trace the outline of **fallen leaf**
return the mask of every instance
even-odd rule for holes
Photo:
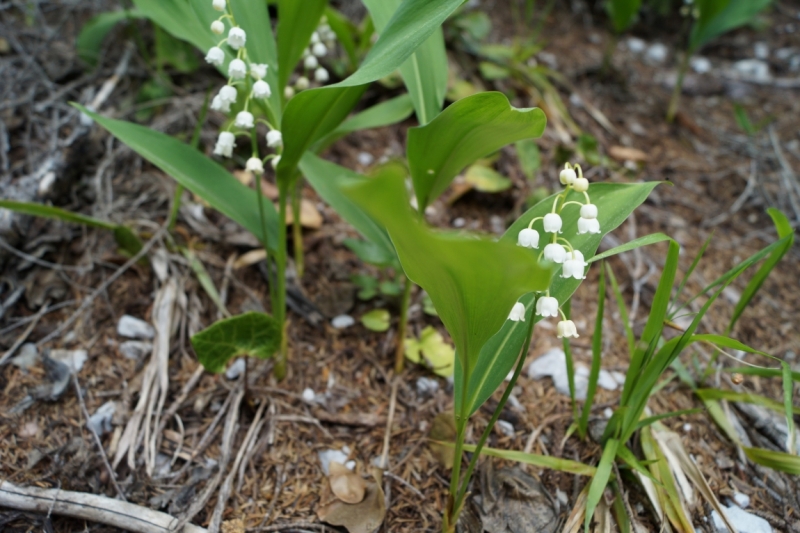
[[[236,270],[256,264],[267,258],[266,250],[262,249],[255,249],[248,252],[237,258],[233,265],[234,270]]]
[[[375,309],[361,316],[361,320],[363,325],[367,328],[373,331],[379,332],[388,331],[390,324],[390,314],[388,310],[384,309]]]
[[[315,206],[311,201],[302,198],[301,203],[300,223],[304,227],[314,229],[318,229],[322,226],[323,220],[322,216]],[[294,219],[291,205],[287,205],[286,222],[288,224],[292,224]]]
[[[455,441],[456,435],[456,430],[454,416],[452,412],[444,412],[439,414],[434,418],[429,435],[429,447],[431,452],[437,460],[447,469],[451,469],[453,465],[455,456],[454,446],[443,443],[451,443]]]
[[[481,192],[492,193],[500,192],[506,190],[511,187],[511,180],[503,176],[490,167],[478,164],[473,164],[466,170],[465,177],[466,182],[470,184],[477,190]]]
[[[365,495],[361,503],[351,504],[338,500],[318,508],[317,515],[320,520],[332,525],[345,527],[349,533],[370,533],[378,528],[382,524],[386,514],[385,499],[384,493],[380,485],[380,476],[373,472],[374,481],[366,481]]]
[[[421,332],[419,340],[411,338],[405,339],[405,356],[412,362],[425,365],[438,375],[444,377],[452,375],[454,371],[455,351],[453,347],[445,341],[441,334],[432,326],[428,326]]]
[[[224,521],[221,525],[221,533],[245,533],[246,532],[244,521],[241,519],[235,519]]]
[[[333,494],[340,500],[349,504],[357,504],[364,500],[367,483],[361,476],[349,469],[341,463],[334,461],[329,464],[330,473],[329,480]]]
[[[647,154],[641,150],[632,147],[616,146],[609,147],[609,154],[612,158],[623,161],[645,162],[648,158]]]

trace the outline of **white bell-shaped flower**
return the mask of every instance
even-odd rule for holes
[[[544,258],[555,263],[563,263],[567,253],[565,249],[561,244],[555,243],[551,243],[546,245],[544,249]]]
[[[268,68],[268,64],[254,64],[256,63],[250,65],[250,76],[258,80],[262,79],[266,76]]]
[[[320,42],[320,38],[319,33],[315,31],[316,32],[313,32],[311,36],[310,41],[312,45]]]
[[[276,130],[270,130],[266,135],[266,140],[268,147],[273,148],[278,147],[282,145],[282,135],[280,131]]]
[[[244,79],[247,73],[247,67],[244,61],[240,59],[234,59],[229,63],[228,73],[231,78],[235,80],[239,80]]]
[[[508,321],[509,320],[517,322],[521,321],[525,322],[525,312],[526,310],[524,304],[517,302],[512,308],[508,317]]]
[[[525,228],[519,232],[518,237],[518,245],[523,247],[536,249],[539,245],[539,234],[536,230],[529,228]]]
[[[300,76],[296,81],[295,83],[295,87],[299,92],[308,88],[310,83],[308,79],[304,76]]]
[[[593,219],[597,218],[598,214],[598,210],[596,205],[592,204],[586,204],[581,206],[580,212],[580,216],[584,218]]]
[[[252,157],[247,160],[245,170],[255,173],[262,174],[264,171],[262,160],[256,157]]]
[[[210,28],[213,34],[220,35],[225,32],[225,26],[223,22],[219,20],[214,20],[211,24]]]
[[[237,114],[234,124],[237,127],[245,129],[250,129],[254,127],[254,117],[250,112],[246,111],[242,111]]]
[[[224,131],[220,133],[214,148],[214,154],[226,157],[231,157],[233,149],[236,146],[235,141],[235,134]]]
[[[557,337],[561,338],[568,337],[566,338],[573,337],[578,338],[579,336],[575,325],[573,321],[569,320],[558,321],[557,328]]]
[[[210,107],[213,110],[219,111],[225,113],[229,113],[230,111],[231,103],[221,98],[220,95],[216,95],[212,100]]]
[[[581,251],[577,249],[573,249],[573,250],[568,258],[571,258],[577,260],[583,264],[584,266],[588,266],[589,263],[585,261],[584,255],[583,255]]]
[[[220,90],[218,94],[222,99],[232,104],[236,102],[237,96],[237,91],[235,87],[228,85],[224,85]]]
[[[225,52],[220,48],[216,46],[210,48],[205,58],[206,62],[213,65],[217,67],[221,66],[224,62],[225,58]]]
[[[295,94],[295,91],[293,87],[287,85],[284,90],[284,98],[287,100],[291,99]]]
[[[276,169],[281,159],[281,155],[277,156],[271,160],[271,165],[273,169]]]
[[[304,68],[310,70],[315,69],[318,67],[319,63],[317,57],[313,55],[310,55],[305,58],[303,65],[304,63]]]
[[[326,83],[329,79],[329,73],[324,67],[320,67],[315,70],[314,75],[315,80],[320,83]]]
[[[229,31],[227,41],[228,45],[235,50],[239,50],[241,47],[245,46],[246,40],[246,34],[244,30],[238,27],[232,27]]]
[[[580,177],[575,180],[573,187],[576,192],[582,193],[588,191],[589,186],[589,182],[586,178]]]
[[[576,171],[570,168],[565,168],[560,172],[559,177],[560,182],[564,185],[572,185],[577,178]]]
[[[554,317],[558,316],[558,300],[554,297],[545,296],[539,298],[536,303],[536,314],[543,317]]]
[[[544,231],[548,233],[561,233],[562,224],[563,224],[561,217],[555,213],[549,213],[544,216],[543,221]]]
[[[584,263],[582,258],[570,257],[569,252],[563,264],[561,278],[585,279],[584,270]]]
[[[578,221],[578,234],[582,234],[589,233],[597,234],[601,233],[599,221],[595,218],[588,218],[580,217]]]
[[[318,42],[313,45],[311,49],[313,55],[319,57],[324,57],[327,53],[327,49],[326,45],[321,42]]]
[[[268,83],[263,80],[257,80],[253,85],[253,96],[256,98],[269,98],[271,95],[271,89]]]
[[[212,5],[215,10],[220,11],[220,12],[225,11],[226,7],[226,0],[212,0]]]

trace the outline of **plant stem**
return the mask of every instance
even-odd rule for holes
[[[406,277],[404,289],[400,303],[400,311],[398,328],[397,333],[397,343],[395,355],[395,373],[399,375],[404,370],[404,343],[406,331],[408,310],[413,282]]]
[[[281,345],[274,370],[277,379],[283,379],[286,374],[286,368],[288,356],[288,342],[286,338],[286,279],[285,274],[287,258],[286,240],[287,234],[286,216],[288,188],[286,183],[279,183],[278,241],[276,245],[275,255],[276,269],[276,286],[275,296],[276,304],[273,309],[273,314],[282,329]]]
[[[185,189],[180,183],[178,183],[174,195],[170,213],[169,218],[167,229],[171,232],[174,228],[176,223],[179,210],[181,203],[182,195]]]
[[[466,496],[469,481],[479,458],[482,449],[488,439],[489,435],[497,421],[515,385],[524,365],[531,341],[534,322],[532,314],[529,318],[529,325],[525,343],[518,357],[518,361],[512,377],[508,384],[504,393],[494,412],[490,421],[482,434],[468,465],[468,467],[463,479],[462,485],[456,497],[454,508],[460,509]]]
[[[666,118],[669,123],[673,122],[676,114],[677,114],[684,77],[689,65],[689,60],[691,56],[691,52],[687,50],[683,57],[679,67],[677,80],[672,93]]]
[[[292,224],[295,266],[297,273],[298,280],[303,277],[304,269],[304,255],[302,235],[301,213],[302,187],[302,180],[298,179],[296,185],[292,191],[292,208],[293,220]]]

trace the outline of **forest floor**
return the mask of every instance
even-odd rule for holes
[[[81,370],[55,391],[41,360],[28,368],[7,364],[0,369],[0,480],[111,496],[118,494],[103,457],[114,462],[118,486],[128,501],[180,516],[200,501],[192,523],[207,526],[219,495],[205,490],[222,475],[218,463],[232,463],[248,438],[222,517],[233,529],[237,518],[248,531],[335,531],[316,520],[325,481],[318,452],[341,449],[365,471],[380,457],[387,459],[384,486],[388,511],[381,532],[440,531],[449,475],[428,447],[427,438],[435,416],[452,408],[452,384],[411,363],[399,377],[393,371],[397,301],[359,301],[351,276],[378,272],[362,264],[341,242],[357,234],[307,187],[303,194],[322,222],[304,231],[305,271],[293,285],[326,319],[290,312],[288,376],[278,383],[271,374],[271,361],[252,363],[243,379],[203,373],[187,339],[223,315],[196,278],[187,258],[169,246],[161,229],[169,214],[175,183],[97,126],[84,125],[68,101],[89,102],[116,71],[122,75],[98,111],[115,118],[138,119],[159,130],[188,139],[207,93],[222,82],[206,65],[190,73],[170,72],[172,94],[146,103],[136,100],[153,73],[124,28],[116,29],[94,70],[79,61],[73,43],[83,23],[109,6],[107,1],[0,3],[0,167],[0,191],[44,190],[39,200],[132,226],[148,241],[161,273],[141,264],[126,265],[109,232],[38,219],[14,219],[0,250],[0,354],[32,342],[39,352],[69,357],[86,350]],[[664,181],[641,208],[603,243],[602,249],[654,232],[664,232],[681,243],[683,271],[711,236],[709,247],[686,287],[689,295],[777,238],[766,208],[780,208],[797,228],[800,218],[797,178],[800,167],[800,1],[778,1],[765,29],[743,29],[725,35],[700,51],[712,66],[707,73],[689,72],[676,121],[669,125],[664,119],[685,36],[681,19],[656,25],[643,21],[616,43],[610,68],[603,69],[603,56],[613,38],[601,13],[576,0],[546,15],[535,40],[542,48],[531,58],[561,75],[554,83],[567,113],[548,109],[550,124],[538,143],[542,163],[533,181],[524,176],[512,146],[501,151],[495,167],[513,183],[504,193],[468,192],[451,202],[438,201],[428,219],[432,224],[499,234],[520,215],[531,192],[540,187],[555,190],[565,152],[583,164],[591,181]],[[738,493],[750,496],[748,511],[765,518],[776,531],[800,531],[798,479],[752,465],[702,411],[667,419],[723,503]],[[187,193],[173,236],[203,264],[231,314],[264,309],[270,299],[252,237]],[[556,391],[551,379],[533,380],[524,373],[501,419],[509,424],[491,434],[489,446],[552,455],[596,465],[601,446],[567,434],[572,414],[570,398]],[[767,280],[730,335],[800,369],[799,248],[795,245]],[[666,254],[663,243],[610,260],[632,312],[634,330],[641,333]],[[402,156],[409,120],[394,126],[350,134],[331,147],[323,156],[359,172],[385,157]],[[150,458],[119,452],[151,371],[167,385],[158,401],[166,416],[152,424]],[[460,46],[457,28],[447,28],[450,59],[460,77],[478,87],[505,91],[519,108],[540,105],[536,94],[509,79],[481,80],[476,59]],[[571,344],[578,365],[590,365],[599,268],[593,267],[573,298],[572,313],[582,337]],[[165,316],[172,335],[167,346],[124,356],[117,326],[123,314],[153,322]],[[96,523],[0,508],[1,531],[117,531]],[[527,466],[553,497],[557,517],[565,519],[587,478]],[[507,44],[532,32],[504,1],[484,0],[477,4],[493,21],[488,41]],[[627,344],[616,305],[609,299],[604,330],[603,370],[626,372]],[[738,364],[723,357],[714,368],[707,385],[783,399],[780,379],[749,376],[740,384],[720,369]],[[653,395],[649,405],[654,414],[703,406],[688,387],[675,378]],[[748,276],[730,286],[703,321],[702,332],[723,334]],[[335,329],[329,319],[346,313],[356,318],[379,306],[392,310],[393,328],[378,334],[360,325]],[[84,422],[108,401],[113,407],[101,454]],[[540,323],[528,355],[529,362],[561,345],[551,324]],[[439,320],[422,312],[422,292],[413,292],[409,336],[432,324],[448,338]],[[768,65],[771,75],[762,79],[737,77],[736,62],[750,59]],[[659,530],[645,497],[632,488],[629,496],[643,525]],[[499,392],[472,418],[470,440],[474,442],[489,420]],[[211,114],[201,134],[201,149],[210,154],[221,118]],[[600,389],[593,414],[600,421],[621,391]],[[713,532],[709,507],[697,503],[693,518],[697,531]],[[736,104],[761,128],[748,137],[736,121]],[[707,365],[711,352],[700,349],[681,356],[687,367]],[[397,93],[375,84],[364,99],[372,104]],[[596,150],[575,152],[578,132],[596,139]],[[435,378],[438,388],[423,390],[422,377]],[[56,180],[42,189],[41,181],[52,172]],[[759,445],[780,449],[763,437]]]

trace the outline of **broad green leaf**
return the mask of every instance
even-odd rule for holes
[[[378,39],[356,72],[348,78],[337,85],[342,86],[353,86],[366,84],[384,77],[390,74],[404,63],[429,37],[439,30],[445,19],[462,4],[464,0],[403,0],[381,33]]]
[[[76,51],[81,60],[93,67],[96,66],[104,40],[108,33],[120,22],[137,18],[144,18],[144,14],[136,10],[124,11],[113,11],[102,13],[92,18],[83,26],[79,35],[76,41]]]
[[[428,124],[408,130],[407,154],[420,212],[446,189],[454,177],[468,165],[508,144],[522,139],[537,137],[542,134],[546,121],[544,113],[539,108],[521,109],[513,108],[502,93],[486,91],[455,102]]]
[[[381,262],[397,256],[394,247],[385,228],[365,211],[344,192],[345,188],[362,182],[364,177],[350,170],[338,165],[327,161],[311,153],[306,153],[300,163],[300,170],[320,197],[334,209],[338,214],[358,231],[370,243],[379,249],[369,251],[370,256]]]
[[[341,13],[329,5],[325,11],[328,23],[334,33],[339,43],[345,51],[350,62],[351,69],[356,69],[358,62],[358,55],[356,45],[354,39],[354,35],[358,32],[358,28]]]
[[[383,268],[397,265],[396,255],[393,248],[389,249],[367,240],[353,239],[348,238],[343,240],[343,244],[354,253],[357,255],[360,260],[368,264],[374,265]]]
[[[610,439],[604,443],[602,456],[590,484],[587,498],[584,525],[584,530],[588,533],[591,522],[596,508],[602,497],[610,477],[614,460],[620,443],[617,439]]]
[[[537,172],[541,166],[541,156],[537,143],[531,139],[524,139],[516,142],[515,146],[521,169],[528,180],[533,180]]]
[[[673,239],[662,233],[656,233],[639,238],[596,255],[587,261],[591,263],[628,251],[658,242],[669,241]]]
[[[431,370],[438,375],[444,377],[452,376],[454,368],[455,351],[451,345],[446,342],[441,334],[433,326],[427,326],[421,333],[419,339],[409,338],[405,339],[404,343],[405,357],[414,363],[423,365]]]
[[[339,87],[329,86],[303,91],[292,98],[286,106],[282,120],[283,150],[277,169],[279,186],[287,187],[295,177],[297,166],[303,156],[312,144],[336,129],[347,116],[361,97],[367,85],[351,87]]]
[[[467,168],[464,178],[467,183],[473,186],[473,188],[480,192],[493,193],[501,192],[510,188],[512,184],[510,179],[503,176],[493,169],[481,164],[474,164]]]
[[[463,368],[466,378],[462,384],[456,383],[457,390],[466,383],[476,367],[478,355],[486,342],[506,321],[511,308],[522,294],[547,288],[550,280],[550,269],[540,265],[535,254],[506,241],[495,242],[490,240],[451,232],[440,232],[432,230],[423,223],[406,202],[405,170],[395,167],[385,167],[378,178],[362,179],[362,183],[348,188],[347,193],[357,204],[385,227],[391,237],[407,277],[427,291],[456,346],[457,358]]]
[[[191,339],[191,343],[200,362],[207,371],[214,373],[222,372],[231,358],[238,356],[248,356],[264,359],[272,357],[279,347],[281,339],[281,327],[274,318],[266,314],[254,312],[249,312],[233,317],[218,321],[211,326],[194,335]]]
[[[217,45],[220,39],[210,31],[210,23],[218,17],[219,13],[213,10],[211,2],[204,0],[174,0],[170,1],[156,0],[133,0],[139,11],[145,16],[174,36],[192,44],[205,54],[212,47]],[[226,65],[233,56],[227,47],[222,47],[227,56]],[[220,71],[225,72],[226,64]]]
[[[427,123],[440,113],[447,88],[448,76],[448,67],[443,34],[440,26],[423,42],[419,46],[414,53],[399,66],[400,72],[413,103],[419,123],[423,125]],[[382,34],[393,15],[401,5],[401,0],[364,0],[363,2],[369,11],[378,34]]]
[[[517,451],[505,450],[488,447],[483,447],[480,454],[507,460],[549,469],[562,472],[585,476],[592,476],[596,474],[597,468],[575,461],[548,456]],[[464,444],[464,450],[471,453],[475,451],[476,445]]]
[[[317,27],[327,4],[327,0],[278,0],[278,24],[277,28],[278,70],[279,83],[277,92],[282,94],[292,73],[302,56],[304,48],[308,47],[311,36]],[[266,11],[266,2],[255,2],[247,0],[252,3],[261,4]]]
[[[173,36],[156,25],[154,29],[155,44],[154,48],[156,65],[157,70],[160,71],[166,65],[172,65],[178,72],[185,73],[190,73],[194,71],[200,66],[193,47],[188,43]]]
[[[602,233],[598,235],[586,234],[578,236],[576,228],[580,210],[575,206],[568,206],[562,213],[564,228],[563,236],[588,259],[594,256],[603,235],[619,226],[635,208],[639,206],[656,186],[658,181],[640,184],[622,184],[600,183],[590,185],[589,193],[593,203],[598,206],[598,217]],[[463,412],[471,414],[490,397],[511,369],[524,343],[524,327],[521,323],[508,321],[489,341],[480,354],[478,367],[489,369],[488,373],[473,376],[468,388],[470,396]],[[555,195],[544,200],[523,214],[505,233],[501,239],[515,245],[519,231],[526,227],[531,220],[550,212]],[[564,304],[580,284],[579,280],[561,278],[556,272],[550,286],[550,294]],[[535,299],[534,295],[528,293],[519,300],[530,309]],[[567,200],[581,200],[583,196],[572,192]],[[461,398],[455,397],[456,412],[461,412]],[[543,229],[540,221],[533,225],[544,236]],[[458,383],[460,369],[457,363],[456,378]],[[538,250],[530,253],[539,254]],[[541,317],[535,316],[537,322]]]
[[[701,400],[725,400],[755,404],[770,409],[779,413],[784,413],[786,407],[784,403],[775,401],[761,395],[711,388],[699,389],[694,391]],[[789,410],[795,414],[800,415],[800,408],[792,405],[790,396],[789,405]]]
[[[693,52],[715,38],[727,32],[747,24],[753,20],[759,12],[765,9],[771,4],[773,0],[698,0],[697,5],[700,11],[700,17],[696,20],[691,32],[689,50]]]
[[[607,0],[606,5],[606,10],[611,20],[616,33],[622,33],[632,24],[641,6],[641,0]]]
[[[206,201],[213,207],[239,224],[261,240],[264,241],[264,228],[259,212],[257,199],[255,191],[243,185],[221,166],[210,159],[200,152],[170,136],[136,124],[104,117],[76,105],[78,109],[85,113],[144,158]],[[271,202],[265,202],[266,248],[271,251],[275,251],[277,244],[277,214]]]
[[[59,208],[33,202],[21,202],[0,199],[0,207],[24,214],[43,218],[56,219],[66,222],[104,229],[112,231],[119,246],[132,256],[137,254],[142,248],[142,242],[128,227]]]
[[[364,326],[371,331],[382,332],[387,331],[390,326],[390,314],[388,310],[384,309],[374,309],[361,316],[361,321]]]
[[[334,130],[318,141],[313,148],[317,154],[336,140],[353,131],[383,127],[400,122],[409,117],[414,110],[412,100],[406,93],[375,105],[354,115],[343,122]]]

